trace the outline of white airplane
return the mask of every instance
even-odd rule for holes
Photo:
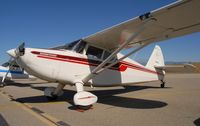
[[[20,79],[33,79],[37,78],[35,77],[31,75],[30,75],[20,67],[13,61],[8,61],[10,62],[7,62],[1,65],[0,68],[0,77],[1,81],[0,86],[5,86],[5,80],[9,80]]]
[[[9,50],[7,53],[15,59],[19,65],[25,69],[29,73],[37,77],[51,82],[55,82],[59,83],[57,88],[46,88],[43,94],[47,97],[53,99],[62,94],[62,90],[65,85],[75,85],[77,92],[74,96],[74,104],[83,107],[91,106],[92,104],[96,103],[98,98],[93,94],[84,90],[84,85],[95,86],[122,86],[132,84],[154,81],[162,81],[161,88],[165,86],[164,78],[166,69],[170,67],[165,66],[164,60],[161,48],[156,45],[146,67],[127,57],[135,53],[144,47],[152,43],[173,38],[200,31],[200,0],[184,0],[182,1],[178,1],[169,5],[162,7],[161,8],[134,18],[81,39],[72,43],[48,49],[32,48],[25,48],[23,43],[18,48]],[[130,48],[134,49],[129,53],[125,55],[120,54],[120,50]],[[191,66],[185,65],[190,68]]]

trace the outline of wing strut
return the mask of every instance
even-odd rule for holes
[[[143,23],[140,27],[138,27],[137,31],[132,34],[121,46],[117,49],[106,59],[99,65],[88,75],[81,81],[84,83],[86,83],[87,82],[96,75],[99,71],[100,69],[100,73],[101,72],[107,68],[109,68],[109,67],[114,65],[120,61],[124,59],[132,54],[136,52],[142,48],[148,44],[146,44],[144,45],[135,50],[134,50],[128,54],[128,55],[121,58],[117,61],[111,64],[103,69],[102,68],[115,56],[123,49],[134,39],[150,25],[155,21],[157,20],[153,18],[148,18],[144,20]]]
[[[144,44],[142,44],[137,48],[133,50],[119,59],[116,61],[112,63],[107,66],[103,67],[102,69],[97,72],[97,74],[98,74],[105,70],[106,69],[107,69],[115,65],[126,58],[135,53],[143,48],[149,44],[146,43]]]

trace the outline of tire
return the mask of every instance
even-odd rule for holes
[[[164,88],[165,87],[165,83],[162,83],[161,86],[161,88]]]
[[[53,95],[53,93],[55,89],[54,87],[48,87],[50,88],[46,88],[44,91],[44,94],[46,97],[48,101],[53,101],[57,99],[59,97],[57,95]]]

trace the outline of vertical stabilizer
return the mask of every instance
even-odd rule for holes
[[[146,68],[154,70],[152,69],[155,69],[155,66],[164,66],[165,64],[164,65],[164,60],[161,48],[157,45],[156,45],[149,59],[149,60],[146,65]]]

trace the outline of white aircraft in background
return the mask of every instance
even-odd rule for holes
[[[33,76],[31,75],[30,75],[20,67],[17,65],[15,61],[10,61],[8,62],[7,62],[1,65],[0,68],[0,76],[1,82],[0,86],[5,86],[5,80],[9,80],[20,79],[33,79],[37,78]]]
[[[74,96],[74,104],[78,106],[90,106],[97,102],[97,96],[84,90],[84,85],[97,86],[122,86],[132,84],[154,81],[162,81],[161,88],[165,86],[164,80],[165,72],[169,67],[165,66],[164,60],[161,48],[159,46],[155,46],[152,54],[147,64],[144,66],[129,58],[128,57],[143,48],[152,43],[173,38],[200,31],[200,0],[182,0],[184,1],[179,1],[142,15],[119,24],[76,41],[69,44],[48,49],[32,48],[25,48],[23,43],[18,48],[9,50],[7,53],[15,59],[17,63],[29,73],[37,77],[47,81],[59,83],[57,88],[46,88],[44,92],[45,96],[53,99],[62,94],[62,90],[65,85],[75,85],[77,92]],[[123,55],[119,53],[122,49],[132,48],[133,49],[130,53]],[[186,65],[182,68],[192,68],[194,66]],[[176,70],[176,67],[172,68]]]

